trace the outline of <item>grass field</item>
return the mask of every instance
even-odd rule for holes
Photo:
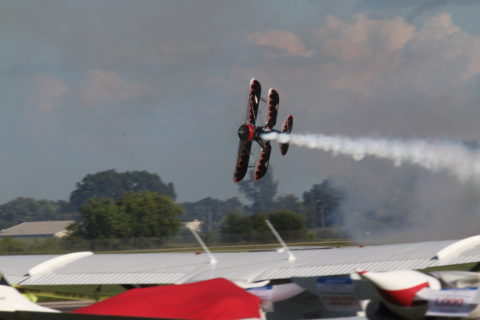
[[[50,301],[73,300],[90,300],[99,301],[120,293],[127,289],[119,285],[104,285],[100,286],[96,285],[54,285],[52,286],[27,286],[17,287],[22,293],[32,295],[38,298],[38,302]]]

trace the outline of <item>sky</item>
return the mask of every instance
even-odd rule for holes
[[[174,182],[179,201],[197,201],[206,197],[222,199],[240,195],[232,179],[238,140],[236,132],[243,119],[249,81],[253,76],[261,82],[265,92],[272,86],[280,93],[279,124],[289,114],[294,115],[294,132],[377,137],[476,140],[480,137],[480,41],[479,2],[468,0],[449,1],[339,0],[310,1],[268,0],[263,1],[187,0],[19,0],[0,2],[0,94],[1,98],[0,137],[0,204],[19,197],[65,201],[84,175],[110,169],[119,171],[144,170],[158,174],[164,182]],[[292,193],[299,196],[324,179],[332,179],[352,194],[343,210],[350,216],[385,203],[385,199],[403,199],[395,193],[409,189],[411,223],[424,226],[442,214],[442,225],[457,221],[459,214],[470,218],[480,210],[477,200],[478,186],[461,184],[440,173],[433,174],[414,167],[396,167],[388,162],[372,159],[357,162],[345,156],[333,156],[321,151],[292,147],[283,158],[275,146],[271,159],[274,179],[278,181],[280,194]]]

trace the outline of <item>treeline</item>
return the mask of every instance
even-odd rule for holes
[[[71,232],[69,238],[72,243],[79,243],[84,240],[121,239],[133,238],[138,239],[160,239],[155,244],[165,241],[178,233],[183,222],[198,220],[202,222],[202,231],[206,239],[215,239],[226,242],[270,241],[272,236],[264,221],[268,218],[280,233],[293,239],[308,238],[307,229],[341,226],[342,222],[337,213],[343,199],[343,193],[326,180],[312,186],[310,190],[304,192],[300,198],[292,194],[277,196],[278,183],[273,179],[271,172],[259,181],[245,180],[239,184],[239,192],[249,203],[245,204],[236,197],[224,200],[220,200],[209,197],[195,202],[177,203],[175,189],[173,183],[164,183],[158,175],[144,171],[134,171],[119,173],[112,169],[85,176],[71,193],[68,201],[35,200],[30,198],[18,198],[0,206],[0,228],[5,228],[25,221],[76,220],[75,224],[70,227]]]
[[[69,201],[36,200],[31,198],[19,197],[0,206],[0,229],[4,229],[22,222],[31,221],[72,220],[81,221],[81,207],[90,199],[104,198],[117,199],[127,192],[139,193],[145,191],[151,191],[160,194],[166,195],[175,200],[176,194],[172,183],[165,184],[157,174],[153,174],[146,171],[135,171],[119,173],[112,169],[92,174],[86,175],[82,180],[76,184],[76,188],[70,194]]]
[[[313,185],[310,190],[304,192],[301,198],[291,194],[277,196],[278,183],[273,178],[271,171],[261,180],[255,181],[247,179],[239,183],[239,191],[250,203],[245,205],[236,197],[225,200],[206,198],[196,202],[181,203],[186,212],[182,219],[188,221],[197,219],[203,222],[204,230],[221,235],[222,239],[232,239],[236,237],[241,240],[255,239],[269,232],[265,223],[264,219],[275,220],[274,226],[279,230],[293,234],[306,234],[306,229],[334,227],[342,226],[342,221],[338,211],[344,197],[342,191],[335,187],[329,180],[325,180],[318,184]],[[282,219],[275,219],[281,215]]]

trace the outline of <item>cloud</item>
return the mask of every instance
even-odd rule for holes
[[[369,95],[378,90],[391,85],[393,81],[404,86],[414,86],[419,90],[442,90],[453,85],[461,85],[480,73],[480,38],[469,34],[453,23],[450,13],[441,13],[434,16],[426,18],[423,26],[417,29],[402,18],[377,20],[369,18],[362,14],[356,14],[348,22],[333,16],[327,17],[323,27],[314,31],[316,43],[322,56],[328,57],[332,60],[326,64],[332,79],[329,84],[337,89],[351,91]]]
[[[410,51],[411,53],[421,57],[433,68],[442,70],[449,66],[455,67],[450,77],[454,84],[459,85],[476,76],[480,73],[480,37],[473,36],[464,31],[458,26],[454,24],[449,13],[441,13],[426,20],[424,26],[415,35],[411,42]]]
[[[28,99],[30,104],[33,105],[41,111],[50,112],[60,107],[62,100],[66,95],[71,93],[72,91],[66,84],[63,80],[49,74],[43,74],[34,76],[34,87],[32,95]]]
[[[416,18],[436,9],[436,8],[447,5],[449,2],[449,0],[429,0],[418,4],[414,9],[407,14],[405,19],[410,22],[414,21]]]
[[[64,80],[50,74],[45,74],[35,75],[33,80],[34,84],[32,93],[28,98],[29,104],[34,106],[39,110],[45,112],[50,112],[62,107],[62,102],[69,96],[71,105],[84,107],[107,106],[113,105],[152,94],[154,90],[150,85],[124,79],[121,75],[113,71],[97,69],[87,71],[86,81],[82,82],[77,82],[68,87]]]
[[[117,73],[112,71],[97,69],[88,71],[88,74],[86,84],[81,93],[83,100],[88,106],[106,105],[139,97],[152,92],[152,88],[148,85],[145,85],[126,80]]]
[[[308,58],[313,57],[313,50],[307,50],[301,40],[291,32],[274,29],[268,29],[265,31],[251,34],[247,36],[247,43],[274,49],[276,51],[267,53],[268,56],[273,57],[282,57],[286,56],[295,57],[303,57]]]
[[[369,19],[365,16],[361,14],[356,14],[353,18],[351,22],[344,22],[339,17],[327,16],[324,27],[315,31],[317,38],[317,42],[320,46],[322,51],[344,62],[353,61],[362,61],[375,60],[379,53],[384,56],[390,56],[404,48],[406,43],[411,39],[414,33],[414,27],[406,22],[401,18],[389,20],[377,20]]]
[[[334,77],[331,81],[331,85],[338,89],[350,90],[366,94],[372,93],[371,83],[379,81],[380,77],[399,66],[403,62],[402,51],[414,35],[416,29],[401,18],[386,20],[378,20],[370,19],[361,14],[357,14],[349,21],[343,21],[338,17],[328,16],[323,27],[314,31],[316,42],[320,47],[320,52],[334,60],[328,65]]]

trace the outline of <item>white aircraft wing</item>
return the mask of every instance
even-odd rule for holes
[[[480,262],[480,235],[458,241],[436,241],[376,246],[367,246],[326,249],[313,249],[291,250],[296,259],[288,259],[288,254],[275,251],[213,253],[216,263],[212,263],[208,255],[191,253],[152,253],[130,254],[94,254],[90,252],[83,252],[64,255],[32,255],[0,256],[0,271],[10,283],[25,285],[112,284],[134,284],[185,283],[219,277],[223,277],[239,283],[250,283],[265,280],[349,274],[359,270],[384,271],[403,269],[417,269],[474,262]]]

